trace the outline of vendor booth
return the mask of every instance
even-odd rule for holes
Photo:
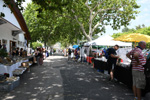
[[[122,60],[121,61],[120,63],[119,61],[119,59],[115,68],[114,75],[115,79],[118,79],[116,80],[126,85],[127,87],[132,88],[132,74],[130,64],[131,63],[130,59],[127,58],[126,55],[130,50],[131,52],[132,46],[132,44],[128,43],[126,44],[124,41],[123,43],[119,41],[117,41],[119,46],[124,46],[124,48],[120,48],[115,52],[117,52],[117,56],[118,54]],[[100,58],[94,58],[93,60],[93,64],[95,69],[99,69],[97,70],[104,73],[108,71],[107,64],[107,59],[103,56]],[[145,93],[150,92],[150,78],[147,78],[146,76],[147,85],[146,83],[146,88],[143,90],[142,91],[143,96]],[[110,44],[109,46],[113,46],[117,44],[113,44],[113,42],[115,43],[114,41],[110,42],[109,40]],[[108,43],[104,43],[105,45]],[[101,45],[100,43],[99,45]],[[96,42],[95,43],[96,45]]]
[[[91,57],[89,54],[90,50],[89,52],[90,49],[88,48],[95,46],[97,50],[98,51],[99,51],[98,54],[99,56],[102,52],[102,49],[100,50],[98,50],[100,46],[104,49],[102,46],[103,46],[107,47],[116,45],[116,44],[122,47],[123,47],[125,48],[120,48],[117,52],[119,53],[117,54],[121,56],[121,53],[127,53],[130,49],[131,51],[132,45],[132,43],[123,42],[119,41],[114,41],[112,37],[108,35],[103,35],[105,36],[99,37],[99,38],[89,42],[85,43],[84,44],[85,47],[88,47],[87,52],[87,60],[90,64],[91,62],[92,57],[93,59],[93,54]],[[126,58],[124,55],[122,58]],[[97,59],[97,56],[96,57]]]
[[[130,63],[124,63],[120,62],[122,63],[118,63],[115,68],[114,74],[114,78],[118,80],[117,81],[122,83],[126,85],[127,87],[132,89],[132,76],[131,67]],[[107,65],[107,60],[102,58],[94,58],[94,68],[98,70],[103,73],[108,70]],[[146,86],[144,90],[142,90],[142,95],[144,96],[146,93],[150,92],[150,76],[149,79],[147,76],[146,78]]]
[[[106,36],[99,37],[99,38],[89,42],[85,43],[84,46],[96,45],[103,46],[113,46],[117,44],[117,45],[122,46],[127,46],[131,47],[132,45],[132,43],[123,42],[119,41],[114,41],[112,37],[108,35],[104,35]]]
[[[0,0],[0,12],[2,12],[6,15],[4,17],[0,17],[0,91],[9,91],[13,89],[15,87],[19,85],[19,75],[24,74],[22,73],[26,70],[29,70],[29,67],[32,63],[32,61],[28,61],[34,57],[31,56],[27,56],[27,52],[28,40],[30,40],[31,39],[27,26],[23,17],[20,11],[16,5],[15,7],[15,2],[14,0],[10,0],[11,5],[6,5],[8,6],[4,7],[3,6],[5,0]]]

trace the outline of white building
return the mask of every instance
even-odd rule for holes
[[[26,45],[28,41],[29,40],[31,39],[30,36],[27,26],[23,17],[17,6],[15,6],[15,4],[14,0],[10,0],[10,1],[13,6],[9,5],[7,7],[3,7],[4,3],[5,0],[0,0],[0,14],[1,12],[5,14],[5,17],[0,17],[0,41],[1,45],[5,44],[7,49],[7,52],[11,52],[13,47],[17,47],[25,49],[26,47],[25,43]],[[13,11],[11,14],[11,10]]]

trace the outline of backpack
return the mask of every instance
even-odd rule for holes
[[[70,50],[69,48],[68,53],[71,54],[71,49]]]
[[[104,50],[105,56],[105,58],[108,59],[109,57],[109,47],[105,52]]]

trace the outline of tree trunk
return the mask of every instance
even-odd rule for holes
[[[86,37],[88,41],[92,41],[92,37],[89,35],[86,36]]]
[[[46,41],[44,41],[44,46],[46,49]]]

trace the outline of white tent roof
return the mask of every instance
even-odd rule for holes
[[[122,46],[132,46],[132,43],[128,43],[119,41],[114,41],[112,37],[108,35],[106,35],[101,37],[100,37],[92,41],[88,42],[84,44],[85,46],[94,45],[107,46],[113,46],[117,44],[117,45]]]

